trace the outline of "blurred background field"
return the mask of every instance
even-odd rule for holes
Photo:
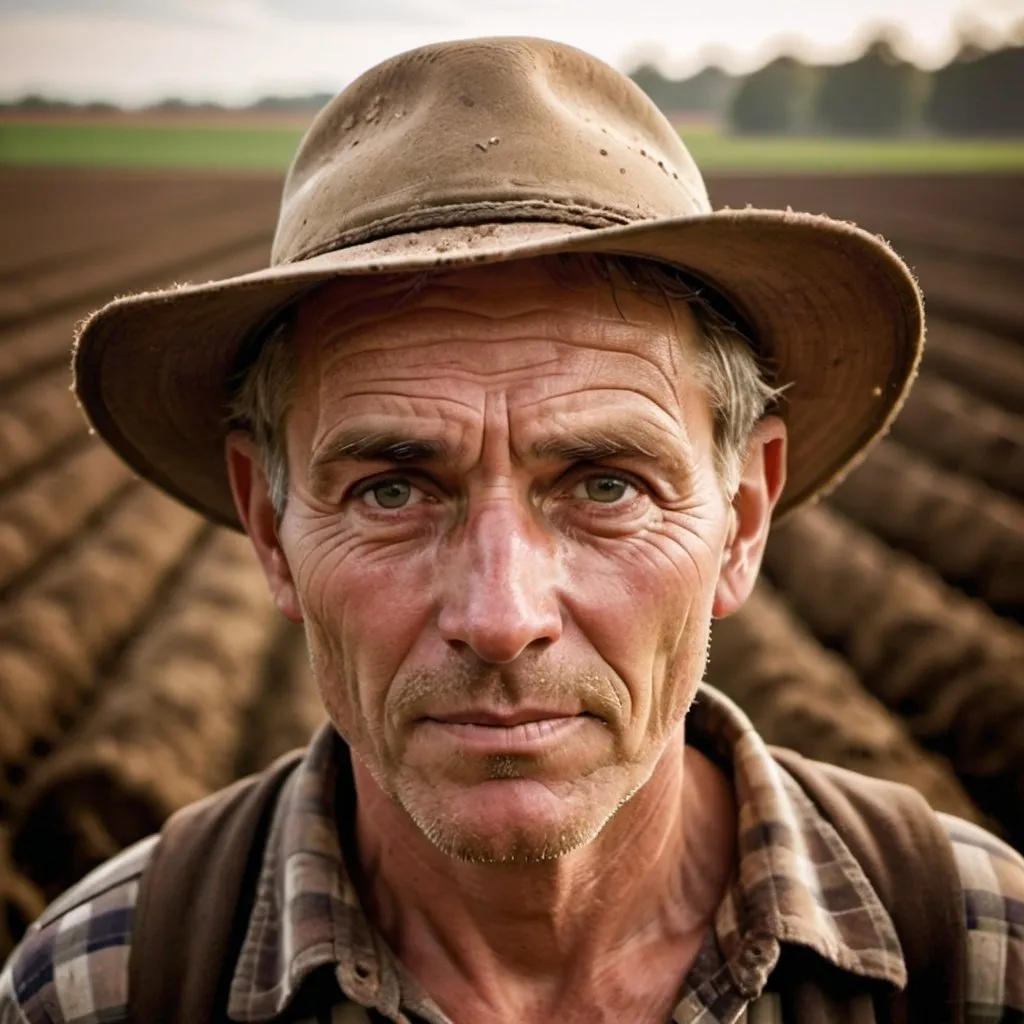
[[[177,0],[146,5],[189,19],[132,22],[121,10],[90,35],[116,5],[54,3],[42,14],[9,15],[18,3],[0,11],[0,333],[0,959],[44,903],[103,859],[156,828],[175,809],[303,742],[322,719],[300,634],[278,619],[245,540],[208,525],[137,478],[89,434],[69,392],[68,354],[76,322],[113,295],[184,280],[207,281],[266,265],[284,169],[304,128],[327,96],[313,89],[248,84],[245,98],[217,88],[210,54],[247,72],[257,59],[243,29],[202,42],[211,7]],[[929,344],[920,379],[890,435],[827,501],[776,527],[756,594],[740,614],[715,625],[709,679],[741,703],[770,742],[918,788],[937,807],[980,821],[1024,850],[1024,46],[1010,3],[1000,2],[1000,33],[951,22],[945,56],[915,63],[894,31],[872,28],[845,52],[821,57],[784,42],[738,71],[710,63],[684,73],[649,58],[619,61],[664,108],[707,173],[714,205],[792,207],[851,219],[891,240],[920,278],[929,311]],[[351,35],[355,70],[411,41],[395,23],[363,36],[355,23],[319,20],[302,38],[290,14],[268,23],[294,64],[313,63],[321,35],[341,54]],[[582,20],[566,40],[601,52]],[[271,11],[271,0],[238,0],[231,10]],[[153,71],[171,53],[181,78]],[[527,30],[555,35],[534,10]],[[140,52],[131,65],[119,64],[129,39]],[[800,8],[809,25],[823,7]]]
[[[962,25],[950,58],[941,66],[925,69],[901,54],[902,33],[894,27],[876,27],[851,60],[819,62],[786,51],[745,72],[731,72],[712,62],[689,75],[674,78],[649,61],[636,64],[629,74],[672,119],[700,166],[710,171],[764,173],[863,173],[978,172],[1024,169],[1024,11],[998,40]],[[75,166],[284,171],[305,128],[330,94],[315,92],[300,95],[264,95],[245,105],[189,100],[174,96],[141,106],[122,107],[110,102],[76,102],[30,92],[0,104],[0,165]]]

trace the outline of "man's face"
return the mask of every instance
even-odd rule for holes
[[[599,282],[557,283],[538,261],[447,273],[411,295],[408,282],[372,293],[348,281],[326,287],[301,307],[296,329],[300,374],[287,432],[291,493],[277,536],[306,629],[316,676],[329,716],[381,788],[398,800],[426,836],[453,856],[477,860],[537,859],[559,855],[592,839],[620,806],[648,779],[666,749],[680,750],[682,723],[703,671],[716,585],[733,515],[714,468],[711,412],[695,374],[696,342],[690,315]]]

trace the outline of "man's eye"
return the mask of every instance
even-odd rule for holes
[[[409,481],[398,478],[379,481],[362,492],[361,496],[364,502],[374,507],[391,510],[399,509],[416,502],[421,495],[419,491]]]
[[[588,477],[577,484],[573,489],[573,497],[605,504],[614,504],[633,494],[636,489],[631,483],[621,477],[609,475],[601,475]]]

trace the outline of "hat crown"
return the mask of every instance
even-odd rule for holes
[[[502,222],[537,221],[598,228],[649,219],[705,214],[711,209],[701,175],[674,128],[641,89],[612,67],[572,47],[538,39],[496,38],[438,44],[403,53],[372,68],[332,100],[317,116],[302,142],[287,176],[272,257],[273,264],[293,263],[326,252],[411,231]]]

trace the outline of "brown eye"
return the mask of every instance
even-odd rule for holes
[[[405,507],[413,498],[414,488],[408,481],[401,479],[390,479],[382,481],[367,489],[362,496],[368,504],[384,509],[399,509]]]
[[[620,501],[635,489],[632,484],[620,477],[614,476],[591,476],[580,482],[574,490],[574,496],[585,498],[591,501],[606,504],[613,504]]]

